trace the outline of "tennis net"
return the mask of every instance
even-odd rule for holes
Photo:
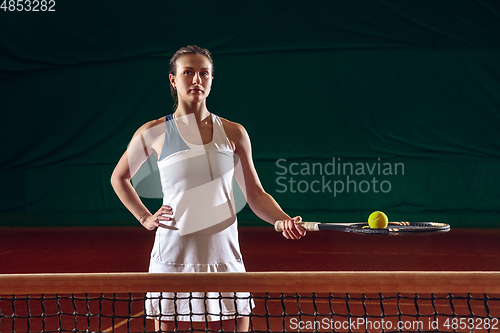
[[[250,318],[250,332],[500,332],[500,272],[272,272],[238,273],[182,273],[160,274],[135,273],[57,274],[16,274],[0,275],[0,332],[156,332],[154,322],[145,316],[145,303],[156,297],[177,301],[184,298],[189,303],[199,298],[205,305],[209,302],[241,302],[255,305],[252,311],[235,315]],[[173,314],[174,332],[218,332],[210,327],[208,319],[198,322],[189,319],[198,316],[209,318],[222,318],[223,313],[211,313],[207,310],[201,313],[189,312],[184,308]],[[187,329],[176,325],[187,318],[189,324]]]

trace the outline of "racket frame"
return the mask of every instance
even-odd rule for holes
[[[395,222],[390,222],[387,228],[370,228],[367,222],[341,223],[300,222],[297,223],[308,231],[331,231],[350,232],[364,234],[395,235],[419,235],[439,233],[448,232],[450,229],[450,225],[445,223],[433,222],[414,222],[399,221]],[[276,221],[275,226],[276,231],[282,231],[282,221]]]

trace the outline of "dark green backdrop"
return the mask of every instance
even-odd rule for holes
[[[122,1],[56,0],[54,12],[21,12],[0,9],[0,104],[2,119],[0,167],[1,190],[0,211],[1,225],[100,225],[137,223],[117,199],[108,178],[135,130],[143,123],[171,112],[172,106],[167,79],[169,58],[179,47],[193,43],[211,49],[215,62],[215,81],[208,103],[209,111],[244,125],[252,138],[256,166],[266,190],[292,215],[300,214],[307,220],[363,221],[372,210],[384,210],[392,220],[440,220],[456,226],[498,226],[500,171],[500,3],[496,1],[464,0],[402,1],[398,0],[292,1],[250,2],[232,1],[178,2],[168,1]],[[246,207],[240,214],[241,224],[264,225]],[[145,199],[152,210],[161,202],[157,199]]]

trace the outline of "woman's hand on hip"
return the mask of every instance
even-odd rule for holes
[[[155,213],[150,215],[141,221],[142,224],[146,229],[151,231],[161,226],[162,223],[168,221],[172,221],[173,219],[173,212],[172,207],[171,207],[167,205],[162,205],[159,210]]]

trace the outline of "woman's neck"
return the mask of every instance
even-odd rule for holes
[[[210,113],[206,107],[205,103],[179,103],[179,104],[174,114],[175,117],[178,118],[189,115],[191,117],[185,117],[193,120],[192,115],[198,123],[206,119],[210,114]]]

